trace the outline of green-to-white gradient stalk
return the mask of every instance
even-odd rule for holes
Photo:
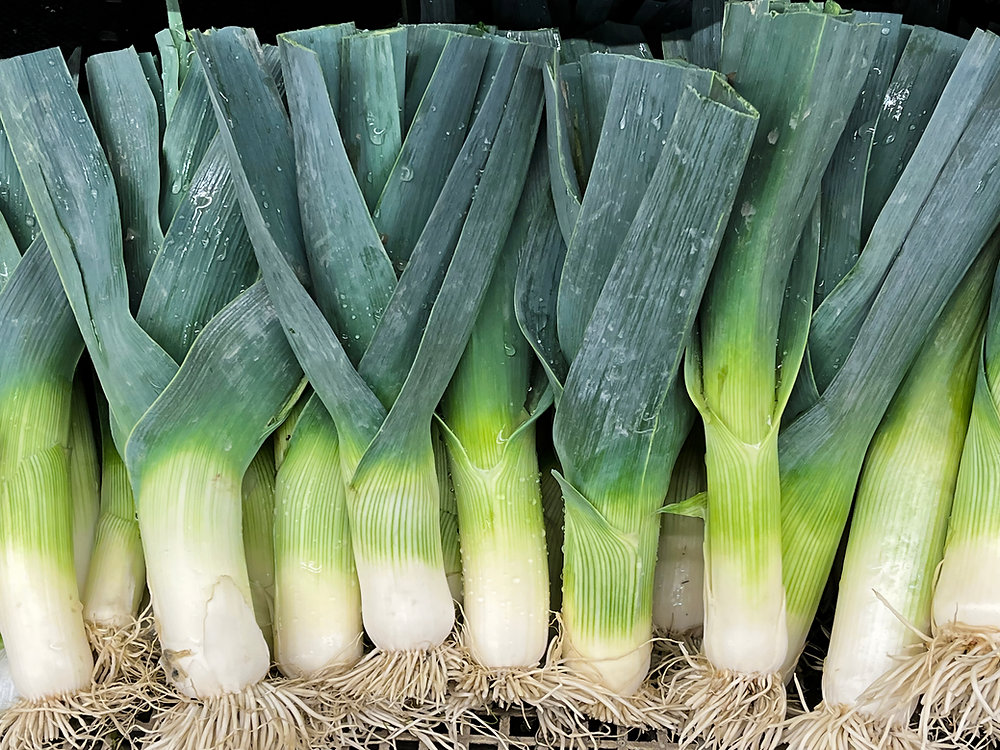
[[[198,698],[237,692],[265,678],[271,662],[267,643],[256,622],[244,548],[242,527],[242,468],[229,458],[223,446],[209,445],[190,437],[168,446],[160,445],[156,455],[147,459],[135,490],[152,603],[156,614],[163,657],[172,684],[185,695]]]
[[[340,468],[337,432],[322,403],[314,396],[302,411],[289,441],[275,482],[274,554],[275,558],[275,659],[283,674],[290,676],[310,676],[335,668],[352,666],[362,655],[361,597],[354,560],[347,514],[346,492]]]
[[[273,621],[275,574],[273,529],[275,506],[275,470],[274,449],[269,440],[260,449],[244,475],[242,488],[243,506],[243,536],[254,609],[257,622],[269,646],[269,650],[273,653]]]
[[[0,390],[0,548],[0,627],[18,695],[32,701],[76,692],[89,686],[94,662],[85,632],[73,558],[72,503],[68,449],[72,383],[51,372],[24,372]]]
[[[83,595],[85,621],[90,623],[118,628],[127,626],[135,620],[145,589],[145,564],[131,486],[126,467],[115,446],[108,427],[104,425],[102,444],[101,510],[98,520],[92,563]]]
[[[991,633],[1000,628],[1000,577],[996,573],[1000,565],[1000,417],[1000,306],[995,285],[984,345],[978,365],[978,376],[969,427],[966,437],[948,529],[945,551],[933,596],[932,622],[937,632],[953,625]]]
[[[100,510],[100,482],[97,449],[87,396],[86,388],[78,377],[74,384],[71,412],[69,442],[70,477],[73,500],[73,548],[79,591],[84,591],[94,545],[96,527]]]
[[[517,263],[536,198],[526,189],[468,343],[443,400],[442,409],[450,466],[457,501],[464,584],[465,634],[472,653],[482,666],[494,668],[535,666],[542,657],[548,640],[549,585],[534,426],[525,404],[529,396],[532,354],[517,324],[513,302]],[[544,151],[539,150],[528,180],[546,186]]]
[[[658,632],[671,636],[701,636],[704,620],[704,521],[700,518],[668,513],[662,517],[656,568],[654,573],[653,622]],[[675,463],[665,504],[680,503],[706,490],[704,451],[700,438],[693,442],[690,437]]]
[[[340,453],[344,476],[355,476],[346,490],[353,550],[361,591],[364,629],[378,647],[384,650],[413,651],[430,649],[442,644],[454,626],[454,604],[445,571],[440,528],[440,497],[430,424],[423,439],[415,438],[409,451],[372,463],[359,475],[352,469],[359,464],[358,453],[342,442]]]
[[[926,632],[930,623],[930,604],[935,571],[942,557],[949,516],[972,402],[980,343],[995,262],[980,262],[974,267],[924,345],[872,440],[861,476],[840,584],[830,644],[823,672],[823,696],[827,706],[853,706],[873,681],[893,666],[907,647],[919,640],[914,631]],[[912,705],[902,705],[900,720],[908,718]]]

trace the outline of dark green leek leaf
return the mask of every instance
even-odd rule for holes
[[[325,80],[329,100],[335,113],[340,111],[341,79],[341,43],[344,37],[355,33],[356,29],[353,22],[335,25],[323,26],[310,29],[289,32],[279,35],[278,40],[279,52],[281,56],[284,78],[288,80],[288,73],[284,70],[286,49],[290,43],[309,49],[316,55]]]
[[[174,215],[145,287],[135,319],[176,362],[182,361],[195,338],[213,316],[240,293],[252,285],[258,275],[258,267],[242,216],[227,158],[221,139],[215,138]]]
[[[402,145],[402,124],[401,119],[405,82],[405,27],[391,30],[357,34],[343,38],[340,107],[338,118],[347,152],[368,206],[373,210],[384,188]]]
[[[29,386],[38,381],[60,378],[70,382],[84,347],[76,322],[44,239],[39,236],[29,247],[19,265],[11,270],[9,283],[0,288],[0,349],[4,354],[0,359],[0,391],[6,395],[11,388]]]
[[[193,73],[187,77],[179,93],[164,130],[162,145],[163,160],[160,214],[161,226],[168,227],[177,208],[189,188],[190,182],[218,129],[213,114],[206,84],[199,63],[196,58],[191,64]]]
[[[444,186],[449,173],[463,145],[480,85],[487,77],[484,72],[488,55],[502,57],[506,45],[495,44],[485,38],[451,35],[445,45],[412,122],[374,213],[375,224],[382,237],[385,248],[398,272],[402,270],[412,253]]]
[[[344,347],[354,364],[360,361],[396,286],[396,275],[381,243],[343,145],[332,105],[325,93],[329,89],[317,55],[307,48],[282,39],[283,63],[295,145],[298,192],[306,249],[312,276],[313,295],[329,323],[341,336]]]
[[[93,122],[103,145],[116,184],[124,234],[124,257],[129,289],[130,307],[137,310],[148,275],[164,239],[159,220],[159,120],[155,101],[138,56],[133,48],[88,57],[86,67]]]
[[[1000,52],[995,36],[980,34],[970,42],[946,87],[921,139],[874,226],[859,260],[837,288],[827,297],[814,314],[810,345],[813,369],[820,394],[825,390],[842,365],[879,290],[914,226],[923,224],[929,204],[940,204],[962,191],[957,185],[968,179],[968,173],[958,169],[953,162],[958,155],[975,149],[969,134],[975,121],[980,129],[987,126],[979,120],[984,98],[993,84],[992,62]],[[977,250],[985,240],[981,226],[971,219],[967,226],[978,239]],[[963,217],[971,211],[954,205]],[[986,153],[987,167],[996,160]]]
[[[876,220],[924,132],[941,95],[967,43],[965,39],[925,27],[915,27],[908,36],[905,46],[899,51],[899,59],[884,97],[875,130],[865,187],[861,226],[861,240],[867,241]]]
[[[877,119],[895,67],[901,16],[893,14],[855,12],[850,17],[852,22],[858,24],[876,23],[882,27],[868,74],[823,178],[821,189],[820,253],[814,304],[818,305],[834,288],[855,263],[862,247],[861,215],[868,165]]]

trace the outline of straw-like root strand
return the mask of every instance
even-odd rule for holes
[[[815,710],[795,717],[786,722],[786,729],[782,739],[787,745],[789,750],[919,750],[936,746],[923,744],[920,736],[912,728],[881,716],[877,716],[851,706],[838,705],[832,706],[822,703]]]
[[[399,704],[442,706],[447,696],[450,666],[455,662],[455,643],[449,640],[429,650],[388,651],[377,649],[369,653],[351,669],[341,675],[331,677],[327,682],[327,687],[357,701],[382,704],[388,706]]]
[[[159,666],[160,651],[154,628],[151,610],[123,626],[92,622],[86,623],[87,635],[95,655],[94,680],[99,683],[123,681],[139,686],[150,686],[161,681],[163,673]]]
[[[1000,739],[1000,629],[976,628],[953,623],[943,627],[914,654],[901,659],[896,667],[886,673],[868,689],[862,699],[865,704],[884,710],[904,702],[920,699],[921,704],[918,716],[918,730],[920,737],[926,740],[934,738],[960,746],[969,746],[974,739],[987,743]]]
[[[135,698],[132,686],[124,683],[93,684],[76,693],[39,700],[19,700],[0,716],[0,750],[15,750],[53,748],[96,749],[117,747],[116,743],[130,733],[136,713],[142,708],[142,701]]]
[[[780,744],[783,723],[786,715],[787,695],[781,674],[746,674],[714,668],[704,657],[688,657],[688,666],[676,672],[663,687],[666,695],[686,706],[688,714],[679,736],[681,749],[695,746],[704,750],[772,750]]]
[[[274,748],[293,750],[307,750],[329,733],[327,719],[315,710],[316,695],[296,681],[277,680],[257,683],[241,691],[202,699],[192,699],[175,693],[172,705],[158,707],[142,746],[150,750],[270,750]]]
[[[572,669],[561,657],[561,637],[552,641],[543,664],[530,667],[491,668],[479,664],[469,649],[459,642],[457,652],[460,657],[452,666],[452,689],[445,717],[453,732],[468,730],[496,733],[479,715],[497,709],[515,712],[533,709],[539,725],[539,736],[545,743],[562,747],[592,747],[596,741],[592,720],[615,726],[672,732],[676,730],[681,714],[679,707],[663,701],[660,693],[651,686],[644,687],[637,695],[626,697],[619,696]]]
[[[405,733],[412,738],[433,740],[425,744],[432,747],[433,741],[440,738],[438,726],[440,722],[439,708],[425,711],[412,708],[404,702],[372,701],[349,694],[342,689],[346,681],[354,679],[352,666],[333,665],[322,671],[308,676],[290,679],[288,684],[294,684],[298,692],[309,697],[308,704],[323,718],[319,725],[325,733],[319,747],[353,748],[363,750],[395,739]]]

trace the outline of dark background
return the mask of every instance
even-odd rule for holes
[[[564,35],[595,39],[613,44],[647,39],[658,53],[660,33],[691,25],[691,0],[354,0],[327,2],[312,0],[179,0],[186,27],[203,29],[215,26],[238,25],[255,27],[261,40],[273,42],[275,34],[294,29],[352,20],[362,28],[379,28],[407,22],[454,20],[497,24],[502,28],[533,28],[558,25]],[[167,24],[164,0],[0,0],[0,59],[58,44],[67,53],[80,46],[85,56],[134,44],[140,50],[154,50],[153,35]],[[976,26],[1000,31],[1000,0],[854,0],[845,0],[844,7],[902,13],[905,22],[937,27],[967,37]]]

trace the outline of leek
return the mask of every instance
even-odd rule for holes
[[[914,704],[904,701],[895,705],[892,713],[873,711],[865,706],[864,692],[919,640],[916,633],[927,629],[930,621],[930,602],[935,570],[942,557],[946,530],[974,392],[976,360],[1000,242],[994,240],[973,266],[940,317],[900,387],[871,442],[860,479],[841,578],[829,649],[823,668],[823,703],[813,711],[791,721],[785,738],[791,748],[806,750],[833,749],[855,745],[874,746],[887,735],[895,748],[916,742],[907,725]]]
[[[520,330],[514,312],[514,288],[521,247],[535,238],[529,236],[534,217],[549,204],[546,153],[537,148],[525,189],[470,339],[442,401],[442,421],[457,504],[464,590],[464,622],[462,634],[473,663],[493,677],[502,671],[510,693],[516,693],[512,674],[539,664],[548,643],[549,606],[545,540],[533,419],[540,413],[538,399],[532,398],[531,375],[534,358]]]
[[[272,289],[290,341],[337,427],[342,467],[347,481],[353,547],[361,588],[365,630],[382,652],[346,677],[345,689],[356,694],[385,696],[389,701],[442,693],[447,672],[438,649],[453,627],[454,610],[442,559],[438,490],[431,438],[431,416],[463,349],[518,196],[539,114],[538,55],[511,44],[503,46],[498,69],[463,145],[463,155],[450,175],[439,201],[448,208],[433,212],[357,369],[324,316],[300,284],[307,276],[307,248],[299,221],[288,120],[254,52],[255,41],[244,32],[225,30],[195,37],[195,44],[209,77],[217,117],[240,188],[240,198],[267,283]],[[266,121],[283,169],[278,178],[255,162],[257,129]],[[321,289],[322,265],[314,267],[315,287]]]
[[[125,458],[136,499],[152,601],[168,680],[176,690],[193,700],[167,705],[154,717],[154,743],[215,742],[241,735],[265,746],[281,743],[305,747],[315,729],[302,718],[312,712],[289,684],[264,682],[270,663],[267,647],[253,614],[242,534],[240,485],[249,462],[297,395],[301,373],[286,345],[269,300],[260,284],[244,292],[210,321],[181,367],[131,317],[114,183],[101,147],[56,51],[6,60],[0,67],[0,112],[44,235],[53,240],[50,249],[110,405],[112,433]],[[199,216],[229,216],[234,206],[193,191],[185,198]],[[244,718],[263,710],[269,718],[255,730]],[[206,313],[202,299],[214,290],[199,289],[196,320]],[[177,232],[197,232],[198,221],[179,224]],[[179,300],[167,292],[165,306],[177,310]],[[182,254],[173,260],[205,263],[196,256]],[[39,98],[23,94],[42,88],[49,94]],[[105,292],[97,297],[86,292],[95,287]]]
[[[918,729],[925,742],[932,734],[943,734],[943,739],[964,744],[974,740],[991,741],[997,736],[995,677],[1000,629],[995,578],[988,572],[995,561],[996,522],[995,517],[996,446],[998,433],[996,378],[1000,287],[994,284],[985,339],[977,354],[975,394],[959,470],[942,562],[935,581],[930,616],[931,634],[919,650],[894,668],[871,690],[870,698],[883,710],[901,702],[920,700]]]
[[[564,655],[569,666],[620,700],[585,707],[602,714],[606,706],[614,720],[662,727],[671,718],[654,709],[644,714],[630,698],[645,681],[650,662],[652,630],[652,584],[659,527],[658,511],[668,486],[671,466],[690,425],[690,413],[677,378],[680,361],[722,234],[757,121],[757,114],[712,73],[684,65],[604,56],[584,68],[599,75],[610,68],[613,78],[591,175],[581,202],[573,168],[560,144],[567,135],[555,102],[555,82],[549,78],[549,145],[553,198],[568,247],[563,262],[558,245],[543,254],[525,254],[521,276],[545,279],[559,273],[558,299],[522,298],[518,312],[525,335],[548,370],[557,399],[552,438],[564,473],[558,476],[566,507],[563,576]],[[553,311],[558,322],[558,341],[551,337]],[[641,177],[623,170],[639,162]]]
[[[75,741],[108,731],[100,725],[108,715],[92,682],[94,662],[84,627],[73,555],[73,505],[68,447],[74,372],[82,350],[80,338],[43,239],[34,240],[0,295],[0,333],[4,355],[0,362],[0,472],[2,565],[0,569],[0,627],[14,687],[21,700],[0,717],[0,732],[5,747],[40,747],[58,740]]]
[[[774,725],[785,717],[785,687],[780,671],[786,657],[785,596],[782,578],[778,428],[805,346],[819,246],[800,239],[818,194],[820,180],[866,76],[879,33],[879,26],[854,24],[809,6],[774,13],[754,4],[733,3],[726,8],[720,69],[733,72],[733,86],[761,112],[761,122],[736,202],[739,210],[731,220],[700,311],[699,330],[686,362],[688,391],[705,422],[707,490],[705,505],[705,617],[702,647],[706,663],[697,662],[674,678],[673,686],[692,711],[681,742],[704,738],[712,745],[773,748],[779,740]]]
[[[790,672],[801,651],[821,597],[846,522],[867,446],[923,339],[995,227],[1000,207],[1000,194],[983,189],[990,177],[992,145],[1000,136],[996,107],[1000,51],[997,36],[978,31],[968,44],[919,143],[877,221],[856,268],[839,285],[846,293],[841,324],[856,333],[840,333],[851,345],[838,367],[832,360],[825,364],[835,373],[816,403],[784,430],[779,440],[781,468],[783,575],[787,599],[788,651],[783,671]],[[941,237],[948,237],[947,253],[941,253]],[[832,304],[837,291],[822,303]],[[814,348],[812,365],[819,365]]]

